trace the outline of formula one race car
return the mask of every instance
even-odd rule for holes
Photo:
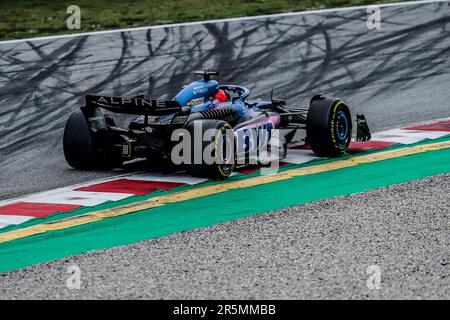
[[[126,161],[138,158],[146,158],[152,161],[160,161],[166,171],[171,168],[187,170],[191,175],[220,179],[227,178],[237,165],[246,165],[250,163],[267,164],[267,159],[281,159],[285,157],[297,131],[303,129],[307,131],[305,141],[317,155],[327,157],[337,157],[347,152],[352,136],[352,121],[349,107],[340,99],[327,97],[321,94],[313,96],[308,109],[287,107],[284,100],[272,98],[268,101],[248,99],[250,92],[247,88],[237,85],[222,85],[210,77],[219,73],[207,70],[195,72],[204,78],[186,86],[170,101],[150,100],[141,95],[130,97],[85,96],[86,104],[70,116],[65,127],[63,143],[65,157],[70,166],[77,169],[107,169],[119,167]],[[357,115],[357,140],[370,140],[370,131],[363,115]],[[118,127],[111,113],[130,114],[139,116],[130,122],[127,129]],[[203,156],[209,148],[213,161]],[[208,129],[217,133],[207,135]],[[267,156],[262,158],[263,150]]]

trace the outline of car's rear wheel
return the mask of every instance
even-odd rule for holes
[[[100,132],[95,135],[91,132],[86,118],[81,110],[77,110],[71,115],[66,124],[64,132],[63,143],[64,154],[67,162],[72,167],[76,169],[82,169],[86,170],[93,169],[111,169],[122,165],[121,153],[110,144],[111,140],[108,136],[108,132]]]
[[[307,142],[310,146],[313,152],[320,156],[329,157],[336,157],[346,153],[350,144],[352,135],[352,123],[351,114],[349,108],[342,100],[334,98],[328,98],[319,96],[312,99],[308,113],[307,120]]]
[[[186,126],[191,138],[191,148],[190,163],[184,165],[188,173],[193,176],[204,177],[215,179],[224,179],[230,176],[233,171],[235,166],[234,155],[234,135],[231,127],[227,122],[218,120],[206,119],[208,120],[197,120],[190,123]],[[207,130],[214,130],[212,134],[203,139]],[[213,159],[207,160],[204,156],[211,155]],[[200,132],[202,137],[197,137]],[[197,156],[201,151],[201,157]],[[195,129],[196,125],[199,129]]]

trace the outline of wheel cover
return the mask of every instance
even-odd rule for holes
[[[218,133],[217,139],[218,143],[217,149],[219,152],[220,159],[222,163],[218,165],[219,172],[225,177],[229,176],[232,172],[234,167],[233,164],[234,158],[233,145],[229,139],[227,129],[232,130],[230,126],[226,125]]]
[[[338,140],[343,143],[347,141],[349,134],[349,121],[347,116],[345,112],[340,110],[337,114],[336,119],[335,129],[337,134]]]

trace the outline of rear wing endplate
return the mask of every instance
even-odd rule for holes
[[[180,112],[182,109],[181,105],[177,101],[151,100],[145,99],[141,97],[112,97],[104,96],[89,95],[85,96],[86,108],[92,108],[101,107],[111,112],[125,114],[143,115],[158,116],[172,114]]]

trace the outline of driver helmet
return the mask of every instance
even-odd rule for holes
[[[220,89],[219,89],[217,93],[215,94],[214,99],[218,100],[218,102],[227,102],[227,96],[224,90]]]

